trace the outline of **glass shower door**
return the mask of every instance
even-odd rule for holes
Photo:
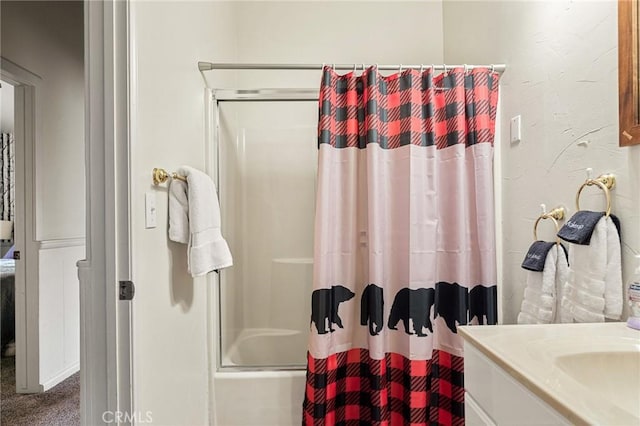
[[[220,308],[221,366],[241,368],[305,368],[309,326],[313,260],[313,238],[317,160],[317,102],[237,102],[225,101],[219,103],[219,186],[223,231],[234,256],[234,266],[223,271],[220,282]]]

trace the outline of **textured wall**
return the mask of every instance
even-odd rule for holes
[[[505,323],[515,322],[524,291],[524,273],[520,264],[532,239],[532,226],[539,213],[539,203],[545,203],[549,208],[563,204],[572,215],[575,211],[575,193],[586,177],[585,168],[592,167],[595,175],[607,172],[617,174],[618,185],[614,192],[613,212],[622,220],[624,280],[633,272],[633,252],[640,252],[640,147],[618,148],[617,35],[617,5],[614,1],[465,2],[444,0],[445,58],[446,63],[506,63],[508,68],[501,81],[502,140],[498,141],[502,152],[502,176],[504,252],[503,306]],[[581,199],[581,206],[603,210],[604,198],[597,189],[589,189]],[[509,142],[509,119],[516,115],[522,115],[522,142],[515,144]],[[552,225],[543,222],[540,226],[540,236],[546,239],[553,238]],[[578,146],[579,141],[589,141],[588,146]]]

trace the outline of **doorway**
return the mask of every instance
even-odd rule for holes
[[[13,89],[13,100],[3,99],[5,105],[13,104],[13,130],[3,131],[3,141],[11,141],[14,168],[3,165],[3,179],[11,168],[14,192],[12,216],[7,219],[12,229],[11,239],[4,242],[8,249],[13,248],[13,266],[15,326],[14,330],[15,350],[7,344],[2,355],[15,355],[2,358],[2,422],[6,424],[80,424],[80,419],[80,301],[76,262],[85,257],[84,200],[84,19],[83,3],[78,2],[8,2],[2,2],[2,45],[1,76],[8,93]]]
[[[0,321],[1,330],[0,347],[0,354],[3,359],[15,357],[15,260],[13,259],[14,247],[15,195],[15,183],[14,96],[14,87],[6,82],[0,81],[0,101],[1,105],[0,118],[0,312],[1,316]]]

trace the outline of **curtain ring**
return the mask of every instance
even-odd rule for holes
[[[357,64],[355,63],[354,62],[353,69],[353,73],[355,74],[357,68]]]
[[[446,64],[443,63],[443,75],[445,75],[446,77],[447,73],[447,68]]]
[[[491,64],[491,68],[490,69],[491,73],[494,73],[495,71],[495,65],[493,64]]]
[[[337,71],[335,65],[335,63],[332,64],[332,69],[335,71]]]
[[[365,63],[362,63],[362,70],[364,74],[365,71]]]
[[[467,74],[469,68],[467,64],[464,64],[464,74]]]
[[[420,69],[420,74],[422,74],[424,70],[424,64],[421,64]]]
[[[401,64],[399,64],[399,73],[403,72],[402,71],[403,65]]]

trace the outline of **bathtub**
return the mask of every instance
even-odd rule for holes
[[[229,349],[228,353],[222,355],[222,367],[215,372],[213,378],[213,391],[215,402],[213,410],[214,424],[218,426],[287,426],[300,425],[302,420],[302,405],[305,391],[307,334],[298,330],[278,329],[255,329],[243,329]]]
[[[229,349],[228,353],[222,355],[222,367],[229,367],[239,366],[255,368],[272,368],[297,366],[302,370],[306,365],[306,350],[308,335],[298,330],[282,329],[251,328],[243,330]]]

